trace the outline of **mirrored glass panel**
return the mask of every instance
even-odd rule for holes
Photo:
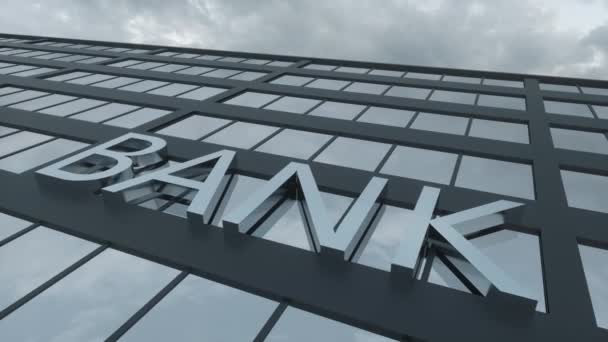
[[[0,311],[4,309],[73,264],[94,250],[98,245],[82,239],[78,238],[41,226],[30,231],[0,248]],[[24,330],[29,330],[25,327],[20,328]],[[4,332],[0,331],[0,337]]]
[[[274,84],[287,85],[298,86],[302,86],[313,80],[313,78],[311,77],[298,76],[290,75],[286,75],[278,78],[270,82],[270,83]]]
[[[267,109],[301,114],[306,112],[321,102],[320,100],[305,98],[285,96],[263,108]]]
[[[266,181],[262,179],[255,178],[237,174],[233,176],[225,195],[220,204],[212,220],[213,226],[223,227],[223,219],[232,211],[239,207],[249,196],[260,188]]]
[[[2,159],[0,159],[0,169],[15,173],[21,173],[37,167],[70,153],[74,152],[87,146],[87,144],[75,141],[63,139],[57,139]]]
[[[579,250],[586,280],[595,316],[597,326],[608,329],[608,293],[606,290],[606,285],[608,282],[608,250],[583,245],[579,245]]]
[[[524,86],[523,82],[521,81],[505,80],[495,79],[491,79],[485,78],[482,83],[485,85],[497,86],[510,87],[523,88]]]
[[[44,96],[49,94],[44,92],[29,90],[24,90],[26,91],[17,92],[0,97],[0,106],[4,106],[14,104],[28,100]]]
[[[150,108],[143,108],[124,115],[116,118],[106,122],[109,125],[117,126],[125,128],[133,128],[148,122],[152,121],[170,113],[170,111],[163,110]]]
[[[382,168],[380,172],[391,175],[416,179],[443,184],[449,184],[454,170],[458,155],[444,152],[403,146],[397,146],[388,159]]]
[[[568,204],[571,207],[607,213],[608,213],[608,177],[605,176],[565,170],[561,170],[561,175]]]
[[[218,118],[199,115],[192,115],[160,130],[156,133],[172,136],[188,139],[197,140],[231,123],[231,121],[229,120]]]
[[[542,83],[542,81],[539,85],[540,89],[546,91],[557,91],[564,92],[579,93],[578,87],[574,85],[564,85],[554,84]]]
[[[466,131],[469,119],[467,118],[457,116],[445,115],[430,113],[419,113],[418,115],[410,127],[416,129],[460,135],[464,135]]]
[[[153,80],[143,80],[143,81],[135,83],[119,88],[118,89],[127,91],[140,92],[145,92],[168,84],[168,82],[165,82]]]
[[[73,119],[75,119],[93,122],[101,122],[132,111],[141,108],[136,106],[118,103],[111,103],[89,110],[82,112],[71,117]]]
[[[528,126],[525,124],[488,120],[480,119],[472,119],[472,123],[470,129],[469,136],[503,141],[529,144],[529,137]]]
[[[257,151],[275,154],[302,159],[308,159],[326,143],[328,142],[331,137],[330,135],[290,129],[285,129],[266,142],[256,149]]]
[[[603,119],[608,119],[608,106],[604,106],[594,105],[592,106],[598,118]]]
[[[33,299],[7,317],[0,321],[0,339],[18,341],[57,341],[69,339],[76,341],[97,341],[105,339],[155,295],[177,275],[177,271],[161,265],[111,249],[103,252]],[[33,324],[37,329],[30,329]]]
[[[53,94],[32,100],[19,103],[11,106],[13,108],[31,111],[35,111],[44,108],[48,107],[62,103],[76,99],[72,96],[70,96],[57,94]]]
[[[38,144],[52,139],[51,136],[30,132],[22,131],[17,133],[0,138],[0,158],[16,152]]]
[[[372,106],[367,109],[364,114],[359,117],[356,121],[363,122],[372,123],[391,126],[402,127],[406,127],[409,122],[415,113],[412,111],[397,109],[382,107],[376,107]]]
[[[401,71],[387,70],[380,69],[376,69],[369,72],[369,75],[385,76],[394,77],[402,77],[404,74],[405,73]]]
[[[189,91],[193,89],[198,88],[198,86],[194,85],[178,83],[171,83],[171,84],[149,91],[148,94],[167,96],[175,96]]]
[[[398,97],[402,97],[416,99],[426,99],[431,91],[430,89],[420,88],[408,87],[396,86],[392,86],[385,94],[385,95]]]
[[[403,77],[408,78],[422,79],[429,80],[440,80],[442,76],[442,75],[433,74],[425,73],[411,72],[409,72]]]
[[[260,142],[280,129],[272,126],[243,122],[237,122],[210,136],[203,141],[207,142],[222,145],[235,147],[244,149],[248,149],[252,148]]]
[[[594,118],[588,106],[584,104],[563,102],[556,101],[552,101],[544,100],[545,111],[548,113],[568,115],[585,117]]]
[[[341,66],[343,67],[339,67],[333,71],[342,72],[346,72],[353,73],[364,74],[368,72],[370,70],[366,68],[353,67],[349,67]]]
[[[338,137],[325,148],[314,160],[319,162],[347,167],[370,171],[374,171],[378,166],[390,148],[390,144],[381,143],[343,137]]]
[[[227,90],[222,88],[208,87],[203,87],[196,89],[178,96],[180,98],[184,98],[202,101],[225,91]]]
[[[202,278],[190,275],[186,278],[122,337],[119,341],[152,341],[156,340],[173,341],[253,341],[261,329],[278,305],[276,302],[254,295]],[[234,328],[234,322],[238,322],[238,329]]]
[[[228,78],[235,80],[250,81],[251,81],[255,80],[261,77],[266,75],[266,73],[260,72],[245,71]]]
[[[389,86],[380,84],[363,82],[354,82],[343,90],[345,91],[372,94],[379,95],[383,93],[387,90]]]
[[[477,105],[502,108],[518,110],[526,110],[525,99],[523,98],[514,97],[480,94]]]
[[[117,77],[112,79],[97,83],[94,84],[95,87],[108,88],[112,89],[127,85],[132,84],[136,82],[142,81],[141,79],[128,77]]]
[[[66,81],[68,83],[83,85],[88,85],[99,82],[114,78],[117,76],[109,75],[98,74],[94,74],[92,75],[86,76]]]
[[[340,90],[344,88],[349,84],[352,82],[339,80],[329,79],[316,79],[316,80],[307,84],[306,87],[316,88],[330,90]]]
[[[337,119],[350,120],[354,119],[359,113],[365,109],[365,105],[360,105],[347,103],[330,101],[327,101],[322,104],[310,112],[309,115],[318,116]]]
[[[585,87],[581,87],[581,89],[584,94],[597,95],[608,96],[608,88],[603,88]]]
[[[457,76],[445,75],[442,81],[455,82],[473,84],[480,84],[481,80],[480,78],[470,77],[461,76]]]
[[[304,67],[306,69],[322,70],[325,71],[330,71],[335,69],[337,67],[332,65],[314,64],[309,64]]]
[[[531,165],[490,159],[468,156],[463,156],[457,176],[455,185],[460,187],[510,196],[533,200],[535,197],[534,185]]]
[[[237,74],[241,72],[242,72],[242,70],[222,69],[216,69],[216,70],[206,73],[202,76],[209,77],[222,78],[226,78]]]
[[[280,97],[277,95],[261,93],[253,92],[245,92],[224,102],[224,103],[234,105],[244,106],[249,107],[259,108]]]
[[[176,72],[177,74],[196,75],[201,75],[215,69],[208,67],[197,66],[193,66],[195,67],[191,67],[177,71]]]
[[[429,100],[455,103],[473,105],[475,101],[476,94],[472,93],[459,92],[453,91],[439,90],[435,90],[431,96]]]
[[[551,128],[550,130],[554,146],[557,148],[594,153],[608,154],[608,139],[605,134],[594,132],[589,132],[576,130],[557,128]]]
[[[355,342],[365,341],[368,342],[386,342],[394,340],[336,321],[329,319],[298,309],[292,307],[288,307],[281,316],[265,340],[269,342],[289,341],[298,342],[307,342],[312,340],[321,341],[332,341]]]
[[[22,230],[30,226],[32,223],[16,217],[0,212],[0,241],[1,241]],[[2,262],[0,259],[0,263]]]
[[[64,117],[73,114],[81,112],[85,110],[100,106],[106,104],[108,102],[91,99],[82,98],[77,100],[72,101],[59,105],[40,110],[40,114],[41,113]]]

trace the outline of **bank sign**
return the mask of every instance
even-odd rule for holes
[[[211,214],[217,205],[225,185],[225,179],[235,160],[235,151],[223,150],[181,163],[173,163],[168,167],[154,168],[158,165],[167,165],[167,143],[161,138],[134,133],[129,133],[37,170],[37,177],[47,181],[72,183],[87,191],[101,191],[105,201],[115,201],[128,202],[133,191],[155,182],[173,185],[197,191],[187,209],[187,218],[194,225],[202,223],[209,224]],[[304,212],[314,250],[321,257],[339,258],[345,262],[349,261],[372,219],[388,180],[380,177],[372,177],[348,210],[336,229],[330,223],[327,210],[309,166],[303,163],[291,162],[245,199],[240,205],[226,213],[223,219],[224,234],[245,234],[265,217],[266,213],[274,207],[287,187],[301,194]],[[487,257],[458,231],[466,230],[469,234],[504,224],[504,212],[524,204],[505,200],[501,200],[440,217],[434,217],[435,206],[440,195],[440,188],[425,186],[419,195],[410,220],[402,222],[408,233],[399,243],[398,251],[391,263],[390,271],[396,276],[410,278],[414,281],[421,265],[430,230],[438,234],[463,258],[491,283],[488,294],[507,294],[534,299],[533,295]],[[187,170],[206,169],[206,178],[199,180],[186,178]],[[95,172],[81,172],[74,166],[84,163],[97,166]]]

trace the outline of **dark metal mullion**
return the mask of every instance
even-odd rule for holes
[[[183,271],[180,273],[164,287],[143,306],[115,331],[104,341],[116,341],[122,336],[131,328],[163,299],[167,295],[184,279],[188,276],[189,272]]]
[[[1,320],[37,296],[41,293],[55,284],[89,261],[98,255],[108,247],[107,245],[102,245],[86,255],[70,266],[56,275],[33,290],[0,312],[0,320]]]

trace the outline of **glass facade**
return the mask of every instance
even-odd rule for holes
[[[530,341],[559,340],[604,341],[608,339],[608,163],[608,83],[603,81],[410,66],[50,38],[0,35],[0,341],[168,341]]]

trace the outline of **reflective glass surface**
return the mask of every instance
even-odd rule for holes
[[[374,94],[379,95],[383,93],[389,86],[385,85],[372,83],[362,82],[354,82],[343,90],[345,91],[361,93]]]
[[[153,80],[146,80],[139,82],[135,83],[119,88],[121,90],[137,92],[145,92],[168,84],[168,82],[157,81]]]
[[[210,136],[203,140],[206,142],[229,146],[245,149],[250,149],[275,132],[279,130],[278,127],[242,122],[237,122]]]
[[[105,339],[118,328],[177,275],[177,271],[155,263],[114,250],[106,250],[30,301],[7,317],[0,321],[0,339],[8,341],[99,341]],[[36,328],[32,329],[33,324]]]
[[[75,115],[70,118],[75,119],[93,122],[101,122],[112,118],[117,116],[134,110],[140,108],[136,106],[118,103],[110,103],[105,105],[88,110]]]
[[[472,105],[474,103],[476,94],[472,93],[459,92],[453,91],[439,90],[435,90],[431,96],[429,100],[436,101],[447,102]]]
[[[315,159],[315,161],[330,164],[348,167],[370,171],[374,171],[380,163],[392,145],[387,144],[343,137],[338,137],[325,148]]]
[[[94,250],[98,245],[42,226],[30,231],[0,248],[0,311],[13,303],[76,262]],[[0,331],[0,336],[10,336]],[[26,327],[21,327],[26,331]],[[25,262],[16,262],[20,260]]]
[[[391,175],[417,179],[432,182],[443,184],[449,184],[454,170],[458,155],[444,152],[403,146],[397,146],[388,159],[382,168],[380,172]]]
[[[339,322],[298,309],[292,307],[288,307],[281,316],[265,340],[271,342],[285,341],[302,342],[307,342],[312,340],[322,342],[331,342],[335,341],[348,342],[386,342],[394,340]]]
[[[557,148],[587,152],[604,154],[608,154],[608,140],[605,134],[594,132],[590,132],[575,130],[556,128],[550,128],[554,146]]]
[[[355,118],[359,113],[365,109],[365,105],[360,105],[347,103],[330,101],[327,101],[322,104],[310,112],[309,115],[326,117],[331,118],[347,120],[351,120]]]
[[[445,133],[463,135],[465,134],[469,119],[467,118],[457,116],[445,115],[430,113],[419,113],[418,115],[410,127],[416,129]]]
[[[400,71],[388,70],[376,69],[369,72],[369,75],[385,76],[394,77],[402,77],[404,74],[404,72]]]
[[[174,83],[149,91],[148,94],[160,95],[165,96],[175,96],[189,91],[193,89],[198,88],[198,86],[194,85],[177,83]]]
[[[362,122],[372,123],[400,127],[406,127],[409,122],[415,113],[412,111],[397,109],[381,107],[375,107],[373,106],[365,111],[365,113],[358,118],[357,121]]]
[[[197,115],[193,115],[188,117],[158,131],[157,133],[166,135],[179,137],[189,139],[197,140],[222,127],[231,122],[232,121],[213,117]]]
[[[0,241],[1,241],[31,225],[32,223],[16,217],[0,212]],[[0,263],[2,262],[0,259]]]
[[[57,139],[29,149],[0,160],[0,169],[15,173],[21,173],[41,165],[85,147],[87,144],[75,141],[63,139]]]
[[[579,93],[579,91],[577,87],[573,85],[567,85],[549,84],[540,82],[539,86],[541,90],[550,91],[559,91],[564,92]]]
[[[470,156],[463,156],[457,176],[455,185],[461,187],[504,195],[518,197],[533,200],[535,196],[532,168],[530,165]]]
[[[228,78],[235,80],[250,81],[255,80],[261,77],[266,75],[267,74],[263,72],[259,72],[245,71]]]
[[[50,136],[31,132],[23,131],[17,133],[0,138],[0,157],[3,157],[7,155],[32,146],[44,142],[53,138]]]
[[[529,143],[529,135],[528,128],[526,124],[504,122],[500,121],[477,119],[472,119],[471,130],[470,128],[469,136],[490,139],[527,144]]]
[[[484,79],[482,83],[485,85],[512,87],[523,88],[524,86],[522,81],[505,80],[495,79],[486,79],[488,78]]]
[[[143,80],[135,78],[127,77],[118,77],[116,78],[97,83],[94,84],[95,87],[108,88],[116,88],[138,82]]]
[[[186,278],[122,337],[119,341],[152,341],[157,340],[174,341],[252,341],[278,305],[276,302],[254,295],[202,278],[190,275]],[[233,328],[236,321],[238,328]]]
[[[66,102],[75,99],[75,97],[71,96],[56,94],[52,94],[54,95],[50,95],[32,100],[19,103],[11,106],[13,108],[31,111],[35,111],[43,108]]]
[[[316,79],[316,80],[307,84],[306,87],[317,88],[329,90],[339,90],[345,87],[352,82],[339,80],[329,79]]]
[[[109,125],[117,126],[127,128],[133,128],[143,124],[159,118],[165,115],[170,113],[170,111],[163,110],[150,108],[142,108],[128,114],[118,117],[107,122],[108,126]]]
[[[553,101],[544,100],[545,111],[549,113],[569,115],[576,116],[588,117],[592,118],[593,116],[588,106],[584,104],[573,103]]]
[[[426,73],[410,72],[409,72],[403,77],[408,78],[424,79],[429,80],[440,80],[442,75],[432,74]]]
[[[83,85],[87,85],[103,81],[114,78],[117,76],[110,75],[96,74],[92,74],[94,75],[90,75],[66,81],[68,83]]]
[[[608,329],[608,290],[606,286],[608,282],[608,250],[583,245],[579,245],[579,250],[586,280],[589,291],[594,312],[597,326]]]
[[[278,78],[270,82],[270,83],[275,84],[287,85],[298,86],[302,86],[307,83],[313,80],[313,78],[311,77],[298,76],[290,75],[286,75]]]
[[[74,101],[69,102],[55,106],[44,109],[39,112],[43,113],[58,116],[62,116],[62,117],[83,111],[89,109],[100,106],[107,103],[107,102],[91,99],[80,98]]]
[[[392,86],[384,95],[392,96],[409,98],[418,99],[426,99],[431,91],[430,89],[420,88],[409,87],[397,86]]]
[[[603,88],[585,87],[581,87],[581,89],[584,94],[597,95],[608,96],[608,88]]]
[[[561,170],[561,175],[568,204],[571,207],[607,213],[608,213],[608,177],[605,176],[565,170]]]
[[[289,129],[285,129],[266,142],[256,149],[256,151],[264,152],[302,159],[308,159],[326,143],[331,137],[330,135],[296,130]]]
[[[604,106],[594,105],[592,106],[598,118],[603,119],[608,119],[608,106]]]
[[[301,114],[306,112],[316,105],[321,102],[320,100],[305,98],[285,96],[263,108],[267,109]]]
[[[234,105],[244,106],[249,107],[259,108],[280,97],[277,95],[261,93],[253,92],[246,92],[239,95],[224,102],[224,103]]]
[[[223,227],[223,219],[232,211],[239,207],[248,197],[262,186],[266,181],[261,179],[240,175],[234,175],[229,185],[225,196],[222,200],[212,221],[212,224],[219,227]]]
[[[442,81],[455,82],[473,84],[480,84],[481,80],[480,78],[470,77],[461,76],[457,76],[445,75]]]
[[[200,100],[200,101],[204,100],[221,93],[227,90],[222,88],[208,87],[202,87],[197,89],[196,89],[178,96],[180,98],[185,98],[195,100]]]
[[[364,74],[368,72],[370,70],[366,68],[353,67],[349,67],[341,66],[343,67],[339,67],[333,71],[342,72],[346,72],[353,73]]]
[[[523,98],[513,97],[482,94],[480,94],[477,104],[481,106],[485,106],[502,108],[518,110],[526,110],[525,99]]]
[[[13,104],[31,99],[43,96],[49,94],[45,92],[26,90],[24,91],[18,92],[6,95],[0,97],[0,106],[10,105]]]

